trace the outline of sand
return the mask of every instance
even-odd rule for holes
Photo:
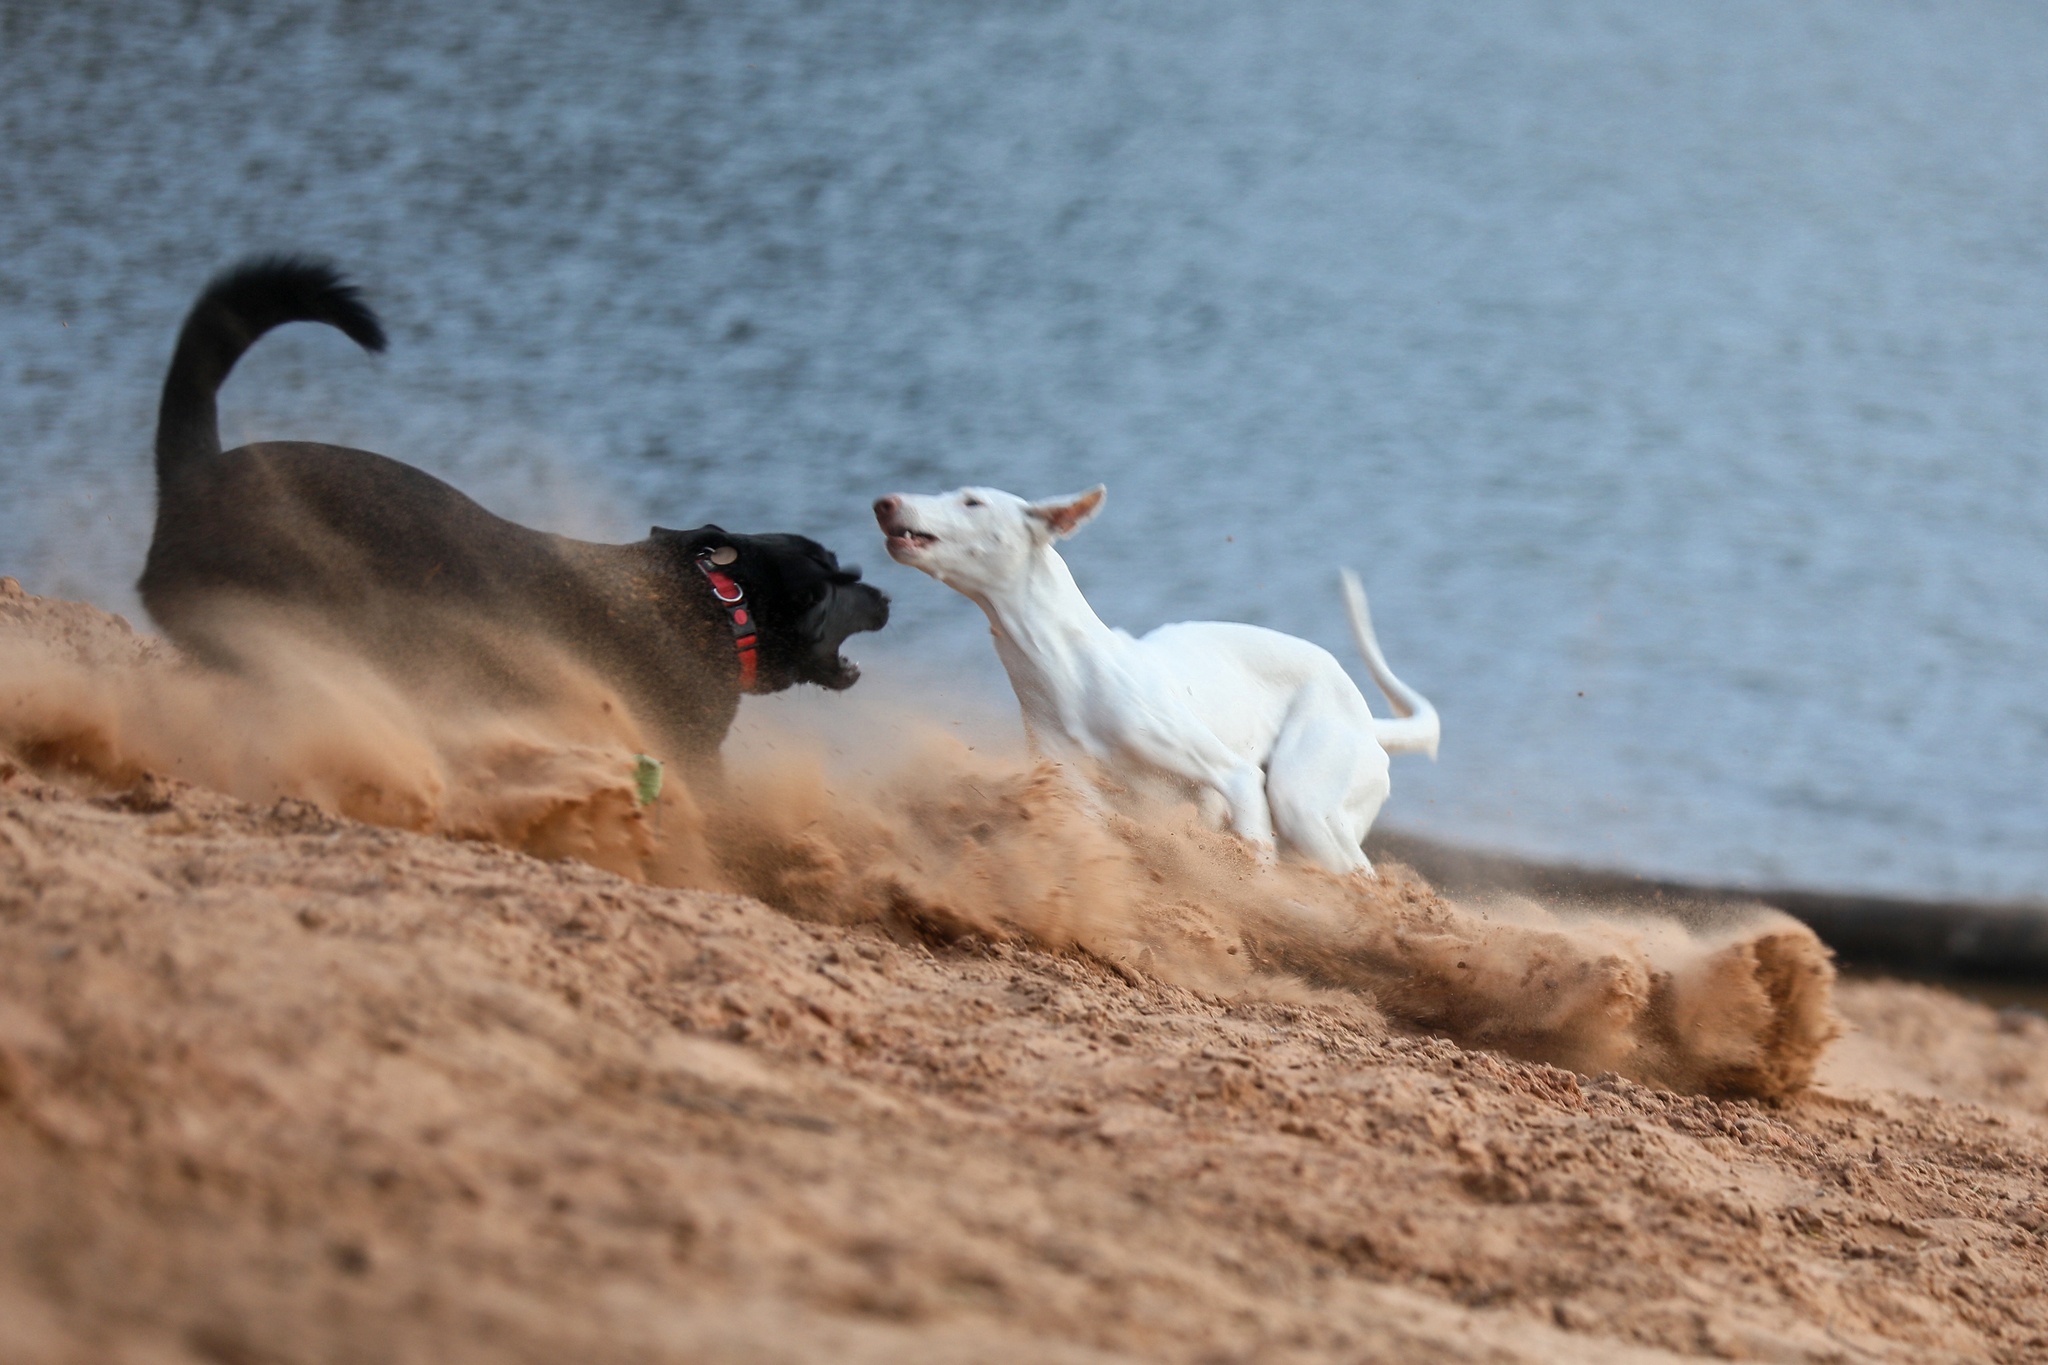
[[[1166,818],[1141,824],[1079,806],[1051,773],[923,736],[890,768],[859,754],[839,768],[796,735],[736,735],[739,770],[716,802],[631,803],[627,728],[419,715],[353,687],[295,749],[252,706],[96,610],[0,587],[0,1361],[1632,1361],[1694,1356],[1802,1361],[2048,1360],[2048,1021],[1900,983],[1840,982],[1799,926],[1760,914],[1699,928],[1564,918],[1534,903],[1454,904],[1396,866],[1370,886],[1249,865],[1232,842]],[[363,769],[353,723],[420,745],[404,772]],[[202,745],[209,715],[236,733]]]

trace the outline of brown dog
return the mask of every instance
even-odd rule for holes
[[[746,692],[774,692],[803,681],[838,690],[853,685],[859,670],[838,653],[845,637],[886,624],[888,599],[813,540],[790,534],[736,535],[710,524],[687,532],[654,528],[646,541],[623,545],[592,543],[535,531],[497,517],[451,486],[411,466],[365,451],[304,442],[262,443],[221,450],[215,394],[241,355],[269,329],[291,321],[324,321],[374,352],[385,345],[379,322],[353,289],[328,265],[291,258],[246,261],[211,281],[186,319],[165,381],[156,442],[158,516],[139,591],[151,615],[173,639],[204,660],[231,667],[238,661],[232,622],[242,610],[276,613],[366,656],[401,678],[501,697],[520,690],[520,651],[533,643],[559,647],[619,692],[665,758],[711,762]]]

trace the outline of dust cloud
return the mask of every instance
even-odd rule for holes
[[[1831,1003],[1833,970],[1826,950],[1804,925],[1759,905],[1700,931],[1665,920],[1560,915],[1526,899],[1469,907],[1450,902],[1398,865],[1374,877],[1341,877],[1289,861],[1264,865],[1235,837],[1202,826],[1191,807],[1149,812],[1143,821],[1101,805],[1087,786],[1056,767],[916,721],[873,694],[837,708],[865,751],[806,727],[750,724],[728,743],[727,801],[707,820],[707,840],[731,886],[802,917],[838,923],[897,922],[930,934],[1077,946],[1112,966],[1218,994],[1303,998],[1331,990],[1364,994],[1390,1017],[1471,1044],[1589,1072],[1612,1071],[1686,1091],[1772,1096],[1803,1089],[1839,1026]]]
[[[945,939],[1019,940],[1082,951],[1136,980],[1141,973],[1216,995],[1306,999],[1333,992],[1366,997],[1389,1017],[1473,1046],[1697,1092],[1777,1097],[1805,1087],[1838,1026],[1828,953],[1804,925],[1761,908],[1702,932],[1667,922],[1564,917],[1530,901],[1456,905],[1398,866],[1347,879],[1291,863],[1262,864],[1242,842],[1199,824],[1191,807],[1132,814],[1107,807],[1072,773],[924,718],[869,679],[851,698],[748,701],[718,773],[673,774],[654,805],[639,804],[633,774],[646,741],[617,696],[571,661],[526,642],[499,642],[522,686],[490,699],[400,686],[368,665],[276,621],[249,621],[237,639],[240,672],[205,671],[91,606],[32,598],[0,579],[0,749],[39,772],[105,791],[128,791],[162,773],[259,803],[295,798],[364,822],[492,842],[548,858],[574,857],[643,883],[747,893],[803,920],[876,924]]]

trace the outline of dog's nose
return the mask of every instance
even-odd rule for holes
[[[878,519],[883,519],[893,516],[902,506],[900,498],[893,495],[877,498],[873,505],[874,512]]]

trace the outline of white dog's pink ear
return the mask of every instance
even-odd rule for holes
[[[1052,499],[1028,505],[1028,514],[1044,523],[1056,537],[1068,537],[1083,524],[1094,517],[1100,509],[1106,495],[1106,486],[1099,484],[1084,493],[1063,499]]]

